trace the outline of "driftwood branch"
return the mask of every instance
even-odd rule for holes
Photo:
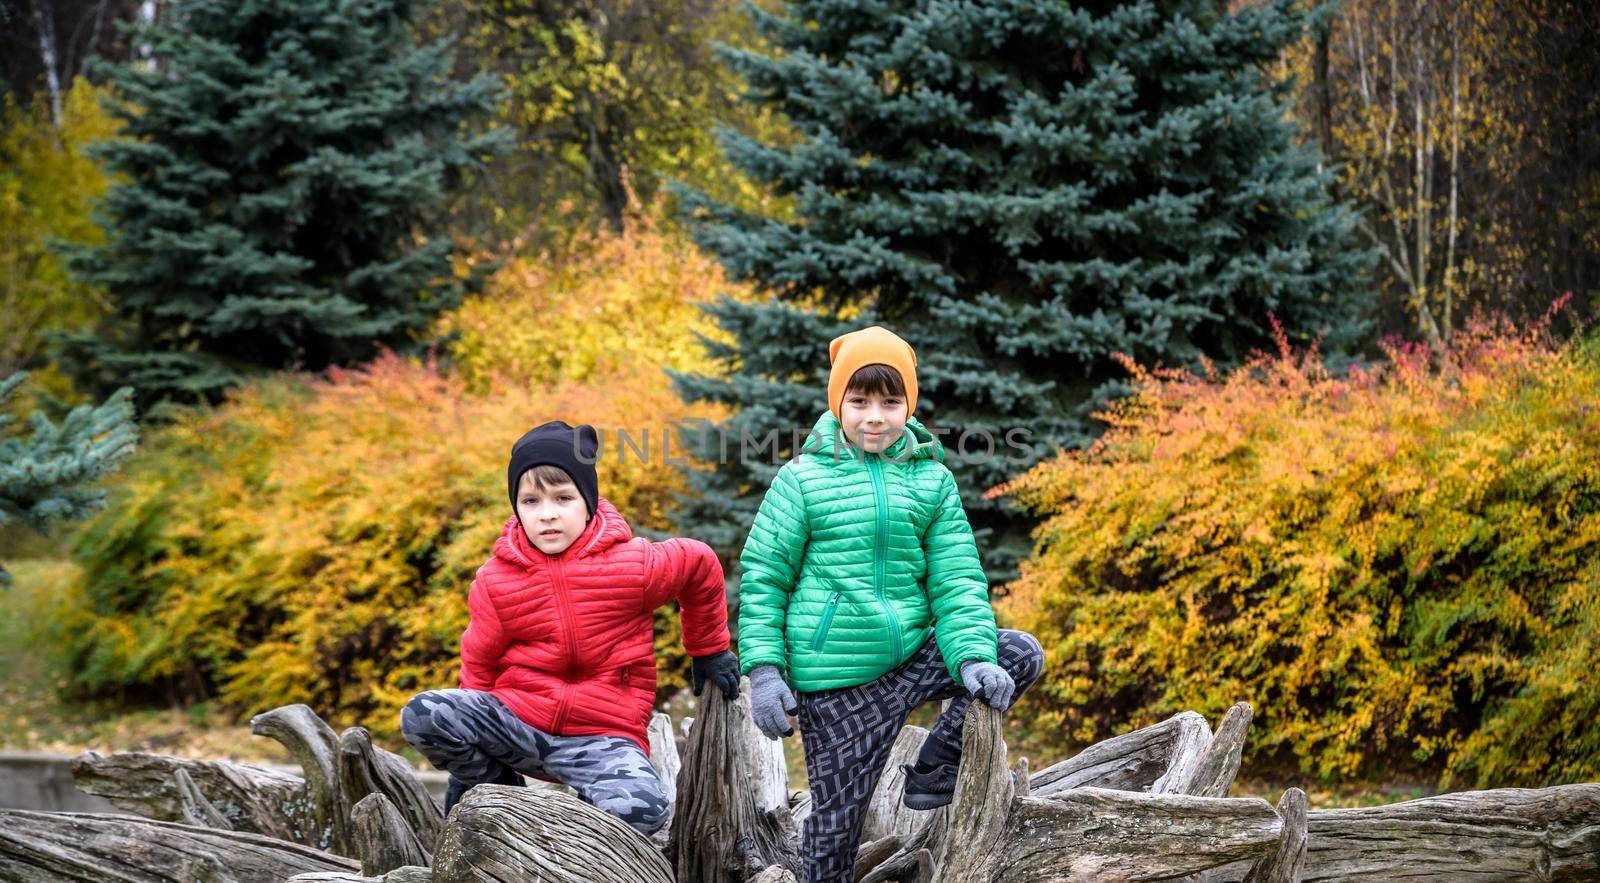
[[[799,874],[798,839],[789,811],[786,784],[771,794],[771,787],[758,787],[771,773],[771,750],[752,720],[749,705],[750,686],[746,680],[738,698],[729,703],[716,690],[705,690],[687,740],[677,805],[671,824],[668,852],[673,857],[678,883],[739,883],[774,866]]]
[[[339,800],[342,790],[339,772],[339,741],[333,730],[307,706],[299,704],[277,708],[257,715],[251,721],[251,733],[272,738],[286,748],[302,768],[304,784],[300,797],[306,808],[304,840],[311,845],[343,855],[353,855],[349,818],[350,806]]]
[[[1033,797],[1018,800],[987,879],[999,881],[1069,880],[1090,881],[1098,880],[1149,881],[1171,879],[1259,855],[1278,843],[1282,822],[1269,804],[1259,799],[1210,798],[1083,788],[1043,798]]]
[[[1448,794],[1383,806],[1311,811],[1308,820],[1308,845],[1303,879],[1307,881],[1340,880],[1356,878],[1454,881],[1528,879],[1575,880],[1600,878],[1600,784],[1588,783],[1540,789],[1506,789]]]
[[[1032,796],[1044,796],[1077,787],[1095,787],[1133,791],[1148,791],[1173,767],[1175,750],[1180,745],[1192,745],[1200,733],[1210,734],[1204,717],[1195,712],[1186,711],[1155,725],[1114,737],[1092,745],[1073,757],[1044,768],[1033,774],[1030,781]]]
[[[902,764],[913,763],[929,733],[922,727],[909,725],[903,727],[890,751],[886,765],[867,807],[864,818],[862,840],[865,843],[897,835],[903,838],[913,833],[928,822],[931,812],[908,809],[903,803],[905,776]]]
[[[407,763],[397,755],[372,745],[369,732],[364,728],[354,726],[340,734],[339,776],[343,792],[336,798],[353,808],[369,795],[376,793],[384,795],[421,845],[430,851],[443,825],[442,808],[430,795]]]
[[[1253,715],[1253,708],[1247,703],[1240,702],[1231,707],[1203,750],[1187,781],[1170,792],[1207,797],[1225,797],[1239,768],[1249,725]]]
[[[616,818],[570,794],[559,791],[482,784],[469,790],[449,818],[435,852],[432,883],[465,883],[469,881],[575,883],[604,880],[610,883],[671,883],[674,878],[671,865],[650,842]]]
[[[413,829],[393,803],[384,793],[374,791],[356,803],[351,812],[354,842],[361,859],[363,873],[376,876],[407,865],[430,865],[431,853],[418,839]]]
[[[1245,877],[1245,883],[1296,883],[1301,880],[1307,845],[1307,802],[1305,793],[1296,787],[1286,790],[1275,809],[1284,823],[1277,847],[1255,863]]]
[[[720,883],[793,883],[799,872],[798,831],[809,797],[787,791],[780,746],[756,731],[745,699],[730,703],[708,690],[678,760],[672,724],[662,715],[652,721],[652,763],[678,797],[665,850],[562,788],[482,786],[472,789],[447,824],[403,759],[373,746],[366,731],[355,727],[338,736],[303,705],[276,710],[257,717],[255,730],[279,740],[302,762],[303,778],[238,764],[182,760],[151,755],[81,755],[73,765],[80,786],[159,820],[83,814],[0,813],[0,880],[285,880],[301,883],[443,883],[516,880]],[[1245,702],[1231,708],[1215,730],[1193,711],[1106,741],[1029,776],[1025,759],[1008,768],[999,712],[975,702],[967,715],[955,801],[923,814],[904,809],[902,764],[914,758],[927,732],[908,726],[900,735],[868,808],[855,876],[863,882],[1018,883],[1035,880],[1176,880],[1287,883],[1358,878],[1423,880],[1600,879],[1600,784],[1453,794],[1381,807],[1308,811],[1304,793],[1289,788],[1275,808],[1256,798],[1228,798],[1253,712]]]
[[[305,784],[300,777],[257,766],[227,762],[190,760],[143,753],[121,753],[109,756],[90,751],[73,758],[71,769],[75,784],[82,791],[107,798],[120,809],[160,821],[184,821],[188,805],[178,783],[177,774],[181,771],[199,793],[226,821],[229,829],[300,842],[299,795]]]
[[[278,883],[289,877],[313,871],[359,872],[358,863],[308,846],[259,835],[159,821],[133,816],[0,810],[0,877],[11,880],[40,881],[108,881],[112,880],[205,881],[212,883]]]

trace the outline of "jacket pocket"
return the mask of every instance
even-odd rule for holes
[[[820,650],[824,642],[840,599],[841,592],[835,590],[830,596],[825,608],[817,631],[811,643],[811,650]]]

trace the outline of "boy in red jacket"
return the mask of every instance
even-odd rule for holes
[[[647,730],[657,689],[651,611],[674,599],[680,601],[684,644],[692,658],[693,692],[698,696],[707,680],[715,682],[728,701],[738,697],[739,667],[729,648],[723,570],[712,550],[700,541],[678,538],[657,542],[635,537],[615,507],[599,496],[594,463],[599,441],[593,427],[552,421],[530,430],[514,445],[507,477],[513,512],[488,561],[479,570],[468,595],[470,621],[461,641],[460,689],[431,690],[415,696],[402,711],[401,730],[410,744],[450,776],[444,808],[446,814],[474,783],[522,784],[520,773],[563,782],[585,799],[648,836],[663,826],[669,809],[659,778],[649,762]]]

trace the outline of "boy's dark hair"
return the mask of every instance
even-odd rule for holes
[[[861,368],[852,375],[846,386],[845,395],[853,393],[904,398],[908,394],[900,372],[886,365],[872,364]]]
[[[522,480],[531,480],[535,487],[541,490],[547,490],[553,487],[565,484],[576,484],[571,476],[562,468],[548,464],[543,464],[531,468],[525,471],[519,479],[519,488]]]

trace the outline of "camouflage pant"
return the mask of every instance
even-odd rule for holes
[[[437,767],[470,785],[492,780],[501,764],[529,776],[556,780],[572,787],[584,800],[613,815],[647,836],[661,829],[670,810],[659,778],[643,750],[630,739],[614,736],[563,736],[546,734],[517,718],[501,701],[488,692],[460,689],[426,691],[411,699],[401,713],[401,729],[407,741]]]
[[[929,700],[952,699],[933,727],[918,759],[930,763],[959,761],[964,718],[973,696],[953,680],[931,637],[906,663],[870,682],[845,688],[797,694],[798,715],[814,809],[803,823],[802,850],[805,883],[849,883],[854,880],[853,870],[866,808],[893,745],[911,710]],[[1036,638],[1025,632],[1001,628],[998,637],[998,662],[1015,680],[1017,697],[1040,676],[1044,651]]]

